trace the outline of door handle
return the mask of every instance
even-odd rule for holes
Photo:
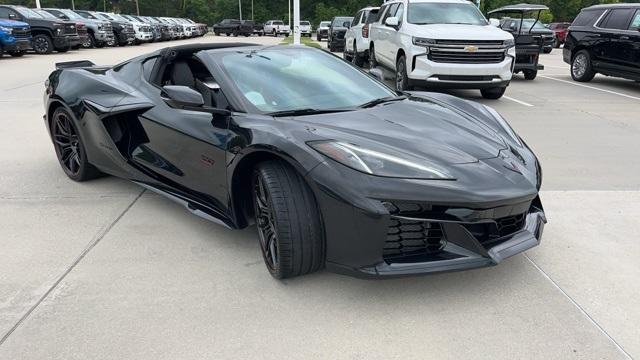
[[[621,36],[620,39],[623,40],[628,40],[631,39],[627,36]]]

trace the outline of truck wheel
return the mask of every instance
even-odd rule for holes
[[[482,98],[495,100],[501,98],[504,94],[506,90],[506,87],[493,87],[495,88],[480,89],[481,93],[483,97]]]
[[[38,34],[33,37],[33,47],[34,51],[38,54],[50,54],[54,51],[52,39],[48,35],[42,34]]]
[[[596,74],[592,67],[589,51],[585,50],[580,50],[575,56],[572,61],[571,66],[571,73],[572,77],[575,81],[582,82],[588,82],[592,80]]]
[[[560,48],[561,44],[560,40],[558,39],[556,39],[553,46],[555,48]]]
[[[218,32],[214,32],[215,37],[216,36],[220,36],[220,33]]]
[[[272,30],[272,35],[275,37],[277,37],[277,33],[275,29]]]
[[[232,34],[233,34],[234,37],[237,37],[238,35],[238,31],[236,30],[234,30]]]
[[[524,75],[524,78],[527,80],[534,80],[537,76],[538,71],[536,70],[525,70],[523,71]]]
[[[91,33],[89,33],[85,41],[82,45],[85,48],[92,48],[96,47],[96,41],[94,35]]]
[[[60,53],[64,53],[68,52],[71,48],[69,45],[68,47],[64,47],[56,49],[57,52]]]
[[[396,90],[400,91],[400,92],[404,91],[411,90],[411,87],[409,83],[409,79],[407,75],[406,66],[406,59],[404,55],[401,55],[398,59],[396,63]]]
[[[375,49],[373,43],[370,47],[369,56],[369,69],[373,69],[377,67],[378,66],[375,54]]]
[[[23,51],[11,51],[7,53],[13,57],[22,57],[27,52]],[[2,55],[1,52],[2,51],[0,48],[0,56]]]
[[[316,41],[321,42],[322,39],[320,35],[318,33],[316,36]]]
[[[300,174],[283,161],[266,161],[258,165],[252,179],[253,201],[260,246],[265,264],[271,275],[278,279],[289,278],[319,271],[324,265],[325,257],[325,250],[321,218],[313,194]]]
[[[357,49],[355,42],[354,43],[352,59],[352,63],[357,66],[359,67],[363,67],[365,60],[363,56],[358,54]]]

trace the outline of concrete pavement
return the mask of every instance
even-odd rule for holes
[[[541,247],[510,259],[497,267],[457,273],[382,281],[364,281],[324,272],[281,282],[271,279],[262,262],[254,228],[232,232],[193,216],[172,202],[118,179],[106,178],[82,184],[72,183],[60,170],[42,122],[42,83],[55,62],[84,59],[110,65],[166,44],[115,49],[95,49],[56,55],[0,60],[0,112],[3,116],[0,140],[0,288],[0,359],[57,359],[296,358],[478,358],[618,359],[640,356],[640,312],[636,305],[640,292],[640,247],[634,237],[638,232],[640,175],[637,109],[640,104],[640,85],[623,80],[598,77],[586,87],[572,83],[558,50],[541,58],[547,68],[535,82],[516,79],[500,101],[484,101],[475,90],[453,92],[496,107],[540,156],[544,171],[543,200],[550,220]],[[276,44],[280,39],[263,37],[242,40]],[[236,41],[225,37],[208,37],[200,41]]]

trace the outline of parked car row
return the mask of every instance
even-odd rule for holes
[[[270,20],[262,24],[257,24],[251,20],[223,19],[223,20],[213,25],[213,31],[215,35],[219,36],[223,34],[227,36],[243,36],[247,37],[253,35],[263,36],[268,35],[277,36],[281,35],[288,36],[292,33],[290,26],[284,24],[284,21],[280,20]],[[308,21],[300,21],[300,25],[299,27],[301,36],[311,37],[313,32],[312,24]]]
[[[32,9],[23,6],[7,5],[0,5],[0,55],[5,52],[12,56],[21,56],[31,49],[38,54],[49,54],[54,51],[66,52],[72,49],[111,46],[137,45],[149,42],[164,41],[203,36],[209,31],[207,25],[197,23],[190,19],[178,18],[141,16],[89,11],[52,8]]]

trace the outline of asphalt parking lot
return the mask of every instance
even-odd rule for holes
[[[491,268],[430,276],[379,281],[361,280],[324,272],[280,282],[273,279],[264,268],[254,228],[232,232],[190,214],[177,204],[124,181],[109,177],[81,184],[70,181],[60,169],[42,120],[43,81],[57,62],[88,59],[98,64],[112,64],[168,44],[151,44],[138,47],[86,50],[57,55],[0,58],[0,359],[47,359],[342,358],[355,359],[422,358],[483,359],[491,358],[608,359],[640,357],[640,244],[635,237],[640,233],[640,116],[640,83],[598,76],[590,84],[573,83],[559,49],[541,57],[546,68],[532,83],[518,75],[501,101],[482,100],[478,91],[457,91],[451,93],[495,106],[536,152],[544,169],[542,198],[549,220],[541,246]],[[269,44],[279,43],[281,38],[264,37],[239,40]],[[194,41],[236,41],[232,38],[208,36]]]

